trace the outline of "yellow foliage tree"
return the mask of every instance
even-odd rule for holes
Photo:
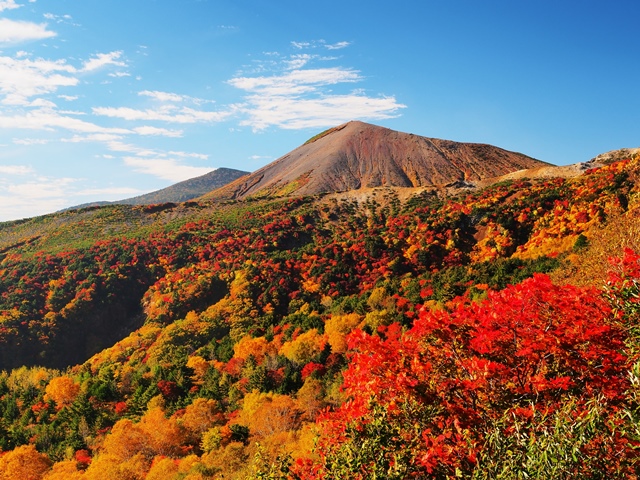
[[[145,480],[167,480],[173,478],[178,472],[178,463],[176,460],[169,458],[157,458],[153,463],[150,469],[145,478]]]
[[[194,375],[191,377],[194,383],[198,385],[201,385],[204,379],[204,377],[210,365],[209,362],[200,356],[195,355],[188,358],[186,366],[194,371]]]
[[[248,336],[244,336],[239,342],[234,345],[234,357],[246,360],[250,355],[254,358],[258,364],[262,363],[266,354],[271,353],[276,353],[272,345],[267,341],[265,337],[258,337],[256,338]]]
[[[59,409],[72,404],[76,398],[80,390],[80,385],[71,378],[67,376],[63,376],[51,379],[45,390],[45,399],[49,399],[54,401]]]
[[[0,457],[0,480],[41,480],[44,474],[49,470],[51,463],[47,456],[39,453],[33,445],[22,445]]]
[[[317,413],[326,406],[324,399],[324,395],[322,382],[315,378],[307,377],[303,385],[299,390],[296,395],[298,407],[303,413],[305,419],[311,421],[315,420]]]
[[[197,398],[191,405],[187,406],[183,414],[177,421],[180,426],[185,430],[186,438],[188,442],[197,444],[201,440],[204,433],[215,425],[223,424],[225,419],[220,410],[220,407],[217,401],[211,399]]]
[[[156,455],[173,456],[179,455],[184,441],[184,433],[180,427],[173,418],[166,418],[164,411],[160,408],[156,407],[148,411],[141,419],[137,426],[146,440],[146,449],[151,452],[151,457]]]
[[[53,465],[52,470],[45,474],[42,480],[82,480],[84,477],[84,472],[77,469],[77,462],[74,460],[64,460]]]
[[[102,453],[95,457],[81,480],[144,480],[149,467],[149,463],[141,453],[133,455],[124,462],[116,456],[108,453]]]
[[[299,365],[303,365],[310,362],[321,353],[326,343],[325,337],[318,333],[317,329],[312,329],[300,335],[296,339],[289,342],[285,342],[280,349],[280,353],[293,362]]]
[[[335,315],[326,321],[325,326],[325,334],[328,342],[331,347],[333,353],[344,353],[347,349],[346,336],[360,324],[362,319],[358,314],[354,313],[342,315]]]
[[[243,402],[243,407],[238,417],[238,423],[248,426],[250,433],[255,436],[261,438],[267,437],[276,433],[294,430],[300,425],[301,411],[298,407],[296,401],[289,396],[272,393],[263,393],[256,390],[246,395]]]
[[[100,456],[112,456],[117,460],[123,462],[142,452],[146,452],[148,443],[144,434],[137,425],[128,419],[123,419],[116,422],[111,431],[106,437],[103,443],[103,454]],[[92,465],[97,461],[93,460]]]
[[[222,449],[216,450],[202,456],[202,460],[206,466],[216,471],[216,478],[245,478],[242,474],[247,468],[249,457],[247,453],[247,449],[241,442],[231,442]]]
[[[40,388],[51,379],[59,372],[41,367],[25,367],[25,366],[12,370],[7,380],[7,385],[11,391],[22,390],[27,389],[31,387]]]

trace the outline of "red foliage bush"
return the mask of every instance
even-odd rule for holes
[[[537,275],[532,278],[498,292],[489,291],[486,301],[477,304],[464,297],[456,299],[447,310],[434,311],[422,309],[412,328],[404,333],[398,324],[379,328],[379,335],[369,335],[359,330],[350,335],[351,360],[345,373],[343,387],[350,400],[323,418],[324,435],[320,450],[324,465],[333,465],[342,448],[350,442],[362,444],[356,437],[383,416],[384,428],[392,430],[391,440],[405,439],[398,444],[408,446],[412,464],[419,472],[445,476],[471,470],[482,447],[484,435],[491,424],[509,410],[525,419],[534,409],[552,412],[568,394],[588,398],[601,397],[612,405],[621,400],[628,385],[627,376],[628,360],[624,353],[624,331],[611,322],[611,309],[596,290],[553,285],[547,276]],[[382,454],[391,467],[400,453],[391,445]],[[361,472],[374,467],[362,458]],[[311,470],[305,472],[313,478]]]

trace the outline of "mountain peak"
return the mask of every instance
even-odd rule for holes
[[[304,195],[384,186],[399,187],[417,187],[446,185],[455,182],[473,182],[502,175],[522,169],[537,167],[548,164],[524,155],[484,144],[464,143],[425,137],[401,132],[359,121],[351,121],[322,132],[311,138],[304,144],[257,171],[207,195],[206,198],[237,198],[273,196]]]

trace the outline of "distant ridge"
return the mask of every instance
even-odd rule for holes
[[[289,153],[251,174],[205,195],[203,199],[240,199],[250,197],[305,195],[329,192],[339,192],[381,186],[404,187],[417,187],[445,185],[457,182],[472,182],[503,175],[519,170],[550,165],[525,155],[484,144],[466,143],[430,138],[404,133],[357,121],[352,121],[321,133]]]
[[[76,206],[67,210],[71,210],[88,207],[115,204],[138,205],[145,205],[161,203],[178,203],[188,201],[199,197],[211,191],[219,188],[231,182],[248,174],[248,172],[227,168],[218,168],[204,175],[183,181],[159,190],[131,198],[109,202],[104,201],[88,203]]]
[[[231,182],[248,174],[249,172],[226,168],[218,168],[204,175],[183,181],[157,191],[123,200],[111,203],[137,205],[142,205],[171,202],[177,203],[187,201],[201,196],[210,191],[221,187]]]

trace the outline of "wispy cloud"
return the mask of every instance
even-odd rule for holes
[[[74,67],[68,64],[63,60],[54,61],[42,59],[14,58],[6,56],[0,56],[0,102],[6,105],[26,105],[30,97],[51,93],[62,87],[76,86],[79,80],[73,75],[76,71]]]
[[[60,115],[55,111],[47,109],[38,110],[18,113],[11,115],[5,115],[0,110],[0,129],[16,129],[43,130],[52,131],[57,129],[61,129],[81,133],[98,133],[129,134],[133,132],[128,129],[107,127],[103,127],[96,124],[71,117],[70,116]]]
[[[108,53],[101,53],[86,61],[84,63],[82,70],[84,72],[89,72],[94,71],[109,65],[113,66],[122,67],[127,67],[126,62],[120,60],[123,54],[121,50]]]
[[[9,10],[19,8],[23,5],[16,4],[14,0],[0,0],[0,12],[4,11],[5,10]]]
[[[146,90],[138,92],[138,96],[145,96],[150,97],[161,102],[181,102],[190,97],[173,93],[157,91],[151,91]]]
[[[343,41],[332,44],[327,44],[323,45],[329,50],[337,50],[345,48],[352,44],[350,43],[352,42]]]
[[[133,129],[134,132],[140,135],[147,136],[160,136],[178,138],[184,136],[184,130],[173,130],[148,126],[140,126]]]
[[[204,110],[200,108],[203,104],[215,102],[176,93],[157,91],[144,90],[137,93],[139,96],[148,97],[152,100],[153,104],[150,108],[142,109],[137,109],[129,107],[93,107],[92,112],[96,115],[121,119],[129,121],[159,121],[169,123],[185,124],[204,123],[216,123],[228,119],[234,112],[235,106],[219,110]]]
[[[119,186],[115,187],[77,188],[85,183],[82,179],[64,177],[60,178],[37,175],[32,169],[14,167],[12,171],[11,166],[0,166],[0,173],[7,175],[16,175],[29,176],[22,181],[15,181],[23,177],[14,179],[0,178],[0,219],[17,218],[16,213],[23,218],[31,217],[63,209],[75,204],[98,200],[116,200],[144,193],[140,190],[135,188]]]
[[[44,13],[44,18],[50,21],[53,21],[57,23],[71,23],[72,21],[72,16],[67,14],[63,15],[57,15],[50,13]]]
[[[27,175],[33,173],[33,169],[30,167],[22,165],[0,165],[0,174],[7,175]]]
[[[345,92],[334,91],[365,81],[359,70],[345,67],[320,67],[312,68],[312,63],[333,61],[317,55],[303,54],[295,54],[281,59],[279,72],[272,65],[270,75],[240,75],[228,81],[229,84],[245,92],[244,102],[239,109],[244,118],[240,121],[241,125],[251,127],[255,130],[262,130],[272,126],[284,129],[297,129],[330,126],[356,119],[377,120],[395,117],[406,106],[396,101],[394,96],[371,96],[361,89],[351,89]],[[292,42],[292,46],[298,50],[323,46],[331,49],[346,48],[350,43],[345,42],[329,45],[325,41],[313,42]]]
[[[313,128],[337,125],[355,119],[381,120],[395,117],[404,105],[398,103],[394,97],[384,97],[376,98],[358,94],[349,95],[331,95],[308,99],[287,96],[271,97],[256,95],[248,97],[249,106],[246,110],[248,117],[240,123],[259,131],[273,125],[283,129],[294,129]]]
[[[312,47],[314,45],[310,42],[302,42],[292,41],[291,44],[294,48],[299,49],[304,49]]]
[[[56,33],[47,29],[47,25],[24,21],[13,20],[4,18],[0,18],[0,45],[4,45],[17,44],[30,41],[39,40],[55,37]]]
[[[72,192],[72,185],[78,180],[71,178],[52,178],[33,175],[28,179],[18,183],[4,179],[0,183],[0,218],[16,218],[17,214],[25,218],[40,215],[46,212],[56,211],[68,206],[69,197]]]
[[[167,105],[156,109],[152,109],[140,110],[127,107],[96,107],[92,109],[94,114],[113,118],[119,118],[130,121],[161,121],[171,123],[187,124],[192,123],[200,123],[219,122],[229,117],[233,111],[208,111],[198,110],[187,107],[178,107]]]
[[[308,69],[304,70],[300,69],[285,73],[281,75],[254,77],[240,77],[229,80],[229,84],[237,88],[262,95],[284,95],[289,97],[300,94],[316,92],[319,86],[334,85],[340,83],[355,83],[362,79],[358,71],[339,67],[330,67],[332,68]]]
[[[32,145],[43,145],[48,143],[49,141],[45,139],[20,138],[17,138],[13,140],[14,144],[27,146]]]
[[[351,45],[351,42],[346,41],[342,41],[331,44],[326,42],[325,40],[315,40],[313,41],[303,41],[305,42],[292,41],[291,44],[295,49],[302,50],[308,49],[323,48],[329,50],[337,50],[345,48]]]

